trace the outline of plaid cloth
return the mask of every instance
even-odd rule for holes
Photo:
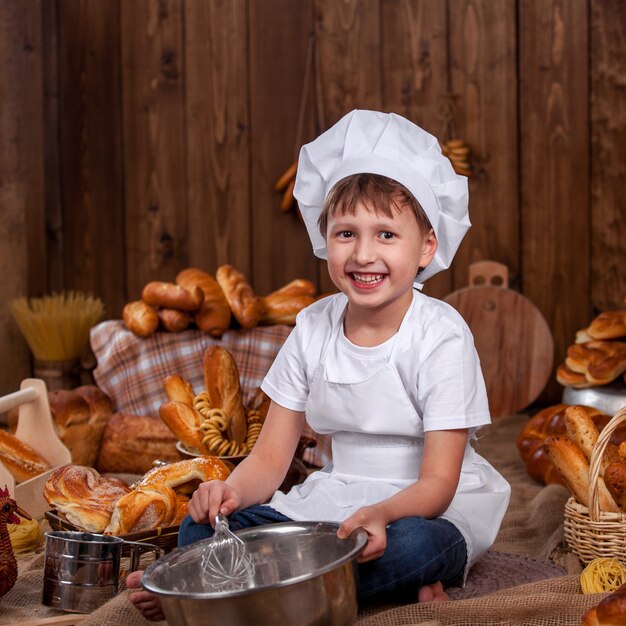
[[[158,416],[160,406],[168,401],[164,386],[164,380],[168,375],[177,374],[189,382],[197,394],[204,389],[203,369],[202,360],[205,349],[212,345],[220,345],[231,353],[238,366],[244,403],[248,402],[262,381],[291,330],[292,326],[278,325],[258,327],[248,330],[228,330],[221,339],[214,338],[198,330],[189,330],[178,333],[158,332],[146,340],[138,337],[128,330],[121,320],[104,321],[93,328],[90,335],[91,347],[97,359],[97,366],[93,373],[97,385],[110,396],[117,411],[133,414]],[[304,433],[316,441],[316,447],[306,449],[303,459],[312,465],[322,466],[330,460],[330,442],[329,437],[316,434],[307,426]]]

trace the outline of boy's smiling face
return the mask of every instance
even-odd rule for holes
[[[424,267],[432,260],[437,248],[437,242],[432,230],[428,234],[422,231],[412,210],[408,208],[394,210],[391,217],[377,212],[358,201],[354,215],[342,212],[340,207],[329,217],[326,235],[329,273],[335,285],[347,295],[353,307],[378,309],[397,306],[402,308],[410,304],[413,284],[419,268]]]

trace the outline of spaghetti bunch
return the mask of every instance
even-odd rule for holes
[[[28,299],[24,297],[13,300],[11,304],[12,314],[35,358],[41,361],[62,361],[79,358],[88,345],[90,329],[101,320],[104,314],[104,305],[100,299],[82,293],[70,291],[37,298]]]

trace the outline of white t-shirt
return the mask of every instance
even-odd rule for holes
[[[398,334],[378,346],[366,348],[354,345],[345,336],[341,328],[336,342],[330,342],[337,324],[343,325],[343,318],[348,298],[343,294],[334,295],[316,302],[305,309],[298,315],[295,329],[288,337],[262,384],[264,392],[279,405],[295,411],[304,411],[312,379],[324,355],[327,379],[341,383],[357,383],[369,379],[392,358],[408,395],[418,415],[423,420],[423,431],[468,428],[473,433],[480,426],[490,423],[487,395],[478,357],[470,330],[457,311],[445,303],[414,290],[413,302],[406,314],[403,325],[409,332],[403,332],[403,345],[395,346]]]

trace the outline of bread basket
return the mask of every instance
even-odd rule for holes
[[[564,533],[566,541],[572,550],[585,565],[597,558],[615,558],[626,564],[626,513],[605,512],[600,510],[598,482],[600,477],[601,461],[610,438],[616,428],[626,420],[626,406],[621,408],[601,431],[593,450],[590,461],[588,498],[589,508],[581,504],[572,497],[567,500],[564,511]]]

